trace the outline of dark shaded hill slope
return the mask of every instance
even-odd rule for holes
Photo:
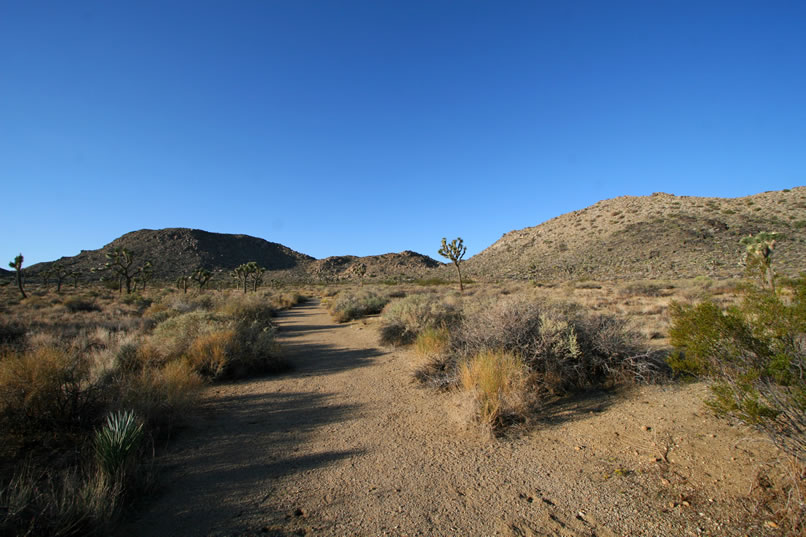
[[[98,279],[100,275],[91,273],[92,268],[103,267],[107,260],[104,254],[119,246],[133,252],[136,267],[148,260],[152,262],[155,280],[172,281],[182,274],[189,274],[198,267],[213,271],[215,281],[229,282],[229,272],[239,265],[252,261],[269,270],[265,279],[331,281],[354,280],[360,277],[359,264],[366,268],[364,276],[366,281],[390,279],[410,279],[418,277],[428,269],[439,266],[438,262],[426,256],[410,251],[363,257],[351,256],[339,256],[318,260],[282,245],[247,235],[214,233],[201,230],[184,228],[169,228],[157,230],[145,229],[128,233],[97,250],[85,250],[76,256],[62,258],[57,261],[70,270],[78,270],[82,275],[82,280]],[[26,267],[25,271],[30,279],[56,262],[45,262]]]
[[[102,267],[106,261],[105,253],[116,247],[126,248],[134,253],[136,266],[147,260],[152,261],[155,278],[162,280],[172,280],[183,274],[188,274],[198,267],[220,273],[229,271],[241,264],[253,261],[270,270],[304,274],[304,266],[314,259],[282,245],[247,235],[214,233],[201,230],[184,228],[169,228],[157,230],[145,229],[128,233],[97,250],[86,250],[74,257],[63,257],[58,261],[71,270],[78,270],[87,275],[92,268]],[[37,272],[53,264],[49,262],[30,266],[31,272]]]

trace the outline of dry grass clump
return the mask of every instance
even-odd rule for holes
[[[452,301],[446,300],[432,294],[418,293],[390,302],[383,310],[382,315],[381,342],[385,344],[402,345],[412,343],[424,330],[432,328],[455,326],[461,318],[461,312],[458,304]]]
[[[528,372],[525,363],[518,354],[500,350],[484,350],[459,364],[458,376],[462,389],[472,394],[476,402],[477,417],[480,422],[494,430],[499,428],[510,422],[522,420],[526,409],[527,384]]]
[[[0,534],[23,536],[46,535],[56,537],[72,537],[108,535],[113,523],[118,517],[124,494],[119,482],[112,480],[100,470],[88,471],[75,470],[56,475],[41,472],[29,465],[24,465],[5,486],[0,487],[0,506],[4,507],[0,519]]]
[[[342,291],[326,303],[332,317],[336,322],[346,322],[369,315],[380,313],[389,300],[388,296],[380,294],[375,291],[362,289],[357,291],[351,290],[346,290]]]
[[[432,359],[444,354],[449,350],[451,339],[451,334],[447,326],[443,325],[439,327],[428,327],[419,332],[414,342],[414,350],[421,358]]]

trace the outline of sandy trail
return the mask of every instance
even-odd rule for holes
[[[336,325],[316,300],[279,315],[280,341],[296,370],[282,376],[212,386],[205,397],[203,413],[160,460],[165,489],[120,534],[130,536],[341,535],[535,535],[539,536],[696,535],[709,528],[726,530],[718,516],[664,508],[672,491],[662,491],[659,474],[637,471],[656,449],[640,435],[648,405],[636,402],[615,421],[604,422],[611,406],[627,405],[621,397],[601,396],[576,401],[547,411],[546,425],[512,440],[491,440],[464,424],[460,397],[423,389],[411,383],[411,353],[378,347],[376,330],[363,322]],[[607,427],[624,431],[618,442],[628,441],[632,458],[625,462],[601,436]]]

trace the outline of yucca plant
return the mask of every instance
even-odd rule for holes
[[[133,411],[128,410],[111,413],[107,418],[105,425],[96,432],[95,443],[95,449],[100,466],[109,477],[118,477],[124,472],[129,461],[143,437],[143,423]]]

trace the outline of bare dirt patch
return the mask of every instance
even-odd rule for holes
[[[422,389],[410,381],[413,356],[409,351],[380,348],[374,319],[337,325],[317,302],[311,302],[279,315],[280,340],[296,370],[281,376],[209,387],[201,414],[159,462],[164,484],[159,496],[119,534],[144,536],[319,535],[479,535],[537,536],[694,535],[776,535],[767,514],[748,499],[760,473],[770,472],[778,455],[771,445],[749,430],[712,417],[702,405],[703,385],[637,388],[625,393],[596,393],[547,405],[535,423],[508,438],[492,440],[463,420],[467,405],[459,395]]]

